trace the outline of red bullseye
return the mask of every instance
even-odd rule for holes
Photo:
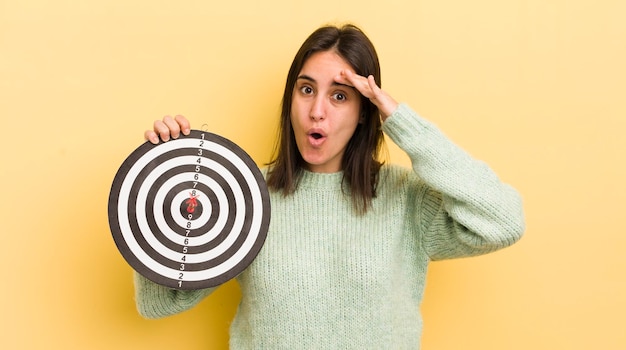
[[[198,204],[197,205],[197,200],[198,196],[194,196],[193,194],[190,194],[190,198],[186,200],[187,208],[187,212],[191,214],[193,214]]]

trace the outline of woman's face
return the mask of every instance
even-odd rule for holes
[[[322,51],[311,55],[303,66],[297,78],[292,97],[291,114],[291,121],[297,146],[310,171],[328,173],[337,172],[341,170],[342,159],[348,142],[352,136],[359,122],[360,102],[361,97],[359,92],[352,87],[337,83],[336,78],[342,70],[354,70],[347,62],[333,51]]]

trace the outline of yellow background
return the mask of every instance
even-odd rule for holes
[[[185,114],[197,129],[207,123],[208,129],[240,144],[261,165],[270,159],[282,89],[290,61],[304,38],[321,24],[351,21],[363,27],[377,47],[383,69],[383,88],[439,125],[458,144],[493,167],[503,180],[512,184],[523,194],[527,218],[527,234],[516,246],[487,256],[431,264],[423,308],[425,322],[423,348],[429,349],[626,349],[625,315],[626,309],[625,163],[626,137],[626,2],[620,0],[334,1],[134,1],[0,1],[0,150],[1,160],[0,207],[1,326],[0,349],[227,349],[228,326],[240,297],[237,285],[230,282],[192,311],[153,322],[139,318],[134,307],[131,271],[115,247],[108,228],[107,203],[111,182],[123,159],[143,141],[143,131],[165,114]],[[391,161],[408,164],[406,157],[390,144]]]

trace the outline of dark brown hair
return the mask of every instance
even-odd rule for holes
[[[292,96],[298,75],[308,58],[315,52],[334,51],[348,63],[358,75],[365,76],[372,75],[379,87],[381,84],[381,78],[379,60],[373,44],[358,27],[349,24],[341,27],[325,26],[314,31],[304,42],[295,56],[288,73],[283,97],[278,139],[275,146],[274,157],[271,162],[267,179],[268,186],[272,189],[282,191],[284,195],[289,195],[296,190],[299,177],[305,164],[296,144],[291,119]],[[378,157],[384,143],[378,108],[365,97],[361,96],[359,123],[346,148],[342,161],[343,179],[348,185],[356,213],[362,214],[366,212],[375,196],[379,170],[382,164]]]

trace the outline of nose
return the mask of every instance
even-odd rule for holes
[[[314,100],[312,106],[311,104],[310,117],[311,119],[317,121],[321,120],[325,118],[325,103],[324,98],[318,95]]]

